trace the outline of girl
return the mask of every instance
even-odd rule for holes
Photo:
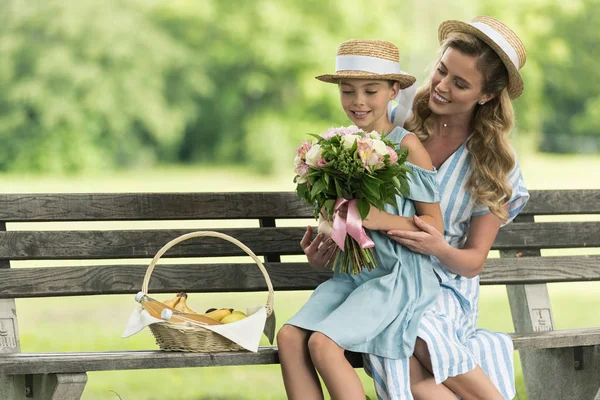
[[[434,169],[428,154],[416,136],[389,122],[387,112],[388,103],[415,82],[415,78],[400,71],[398,48],[386,41],[349,40],[338,48],[336,73],[317,77],[321,81],[338,84],[342,108],[351,121],[363,130],[384,133],[400,146],[408,148],[408,164],[412,170],[409,198],[397,198],[397,207],[386,206],[385,212],[373,207],[362,225],[370,231],[380,263],[379,267],[369,271],[365,269],[358,275],[335,274],[333,278],[319,286],[302,309],[284,325],[278,333],[279,354],[286,391],[290,399],[323,399],[323,394],[317,373],[321,376],[332,398],[347,400],[357,399],[364,400],[365,394],[358,376],[344,356],[344,350],[367,352],[392,359],[405,358],[412,354],[419,320],[423,311],[437,296],[439,285],[433,271],[430,258],[410,251],[377,231],[390,229],[417,230],[412,216],[418,215],[441,232],[443,228]],[[314,268],[325,268],[329,266],[336,250],[334,242],[328,236],[330,229],[327,221],[321,221],[319,227],[322,231],[313,242],[310,226],[300,244]]]
[[[418,91],[414,101],[413,114],[406,124],[422,140],[438,171],[445,230],[443,235],[427,223],[414,219],[421,231],[393,230],[387,233],[397,242],[417,252],[434,256],[434,268],[442,289],[435,304],[424,313],[418,332],[418,338],[413,357],[395,361],[371,354],[365,364],[375,379],[378,396],[383,399],[456,399],[456,393],[464,399],[512,399],[515,395],[513,368],[513,348],[510,336],[477,328],[479,289],[479,276],[492,244],[500,227],[510,222],[521,210],[529,198],[518,163],[508,140],[508,135],[514,121],[511,99],[517,98],[523,90],[523,83],[518,71],[526,61],[525,49],[518,36],[505,25],[491,17],[477,17],[470,23],[447,21],[440,25],[441,56],[429,82]]]

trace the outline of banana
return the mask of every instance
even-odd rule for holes
[[[181,298],[179,295],[176,296],[170,299],[163,301],[164,302],[162,303],[171,308],[175,308],[175,307],[179,302]]]
[[[204,314],[205,316],[213,319],[217,321],[221,321],[224,317],[230,314],[231,314],[231,309],[223,308],[222,309],[218,309]]]
[[[197,314],[197,313],[188,307],[186,302],[188,297],[186,293],[185,292],[181,292],[176,296],[180,297],[180,301],[178,302],[174,308],[177,311],[185,313],[193,314]]]

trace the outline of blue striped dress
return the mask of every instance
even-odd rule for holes
[[[480,365],[506,400],[515,397],[512,341],[508,335],[477,328],[479,291],[479,277],[469,279],[450,272],[433,256],[435,271],[441,286],[441,291],[434,305],[424,312],[417,334],[427,343],[431,358],[434,376],[438,385],[450,377],[465,373]],[[471,217],[491,212],[465,189],[465,185],[472,171],[472,157],[464,142],[441,166],[436,177],[440,187],[441,207],[444,217],[446,241],[454,247],[461,248],[465,243],[469,229]],[[373,377],[379,400],[411,400],[408,358],[396,360],[365,354],[365,368],[367,373]],[[512,187],[512,194],[509,204],[509,222],[523,209],[529,197],[517,162],[509,177]]]

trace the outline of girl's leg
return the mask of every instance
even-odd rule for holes
[[[310,356],[308,349],[308,340],[312,332],[290,325],[284,325],[278,332],[277,337],[278,351],[286,393],[289,400],[323,400],[323,395],[321,385]]]
[[[325,335],[319,332],[314,332],[310,337],[308,341],[308,345],[311,358],[318,372],[322,378],[331,396],[332,400],[364,400],[365,396],[364,389],[360,380],[354,369],[347,360],[344,354],[344,350],[331,339]]]
[[[449,388],[441,384],[436,384],[434,377],[420,362],[420,361],[413,356],[409,358],[410,372],[410,385],[412,394],[415,400],[456,400],[456,397]]]
[[[465,400],[504,400],[501,394],[486,374],[478,365],[476,368],[466,373],[451,377],[443,382],[451,391],[459,395]],[[430,354],[428,350],[427,345],[422,339],[418,338],[415,346],[414,355],[429,372],[432,372],[432,367]]]

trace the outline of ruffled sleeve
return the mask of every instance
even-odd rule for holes
[[[408,162],[404,163],[410,168],[412,172],[409,176],[410,181],[409,182],[410,193],[408,198],[414,201],[429,203],[435,203],[440,201],[440,196],[438,184],[436,180],[437,170],[427,170]]]
[[[508,220],[502,223],[502,226],[506,225],[512,221],[522,210],[528,201],[530,196],[525,184],[519,164],[518,160],[515,155],[515,166],[509,175],[509,179],[512,190],[512,195],[508,203]],[[477,216],[484,215],[490,212],[489,208],[482,203],[478,202],[475,206],[472,215]]]

